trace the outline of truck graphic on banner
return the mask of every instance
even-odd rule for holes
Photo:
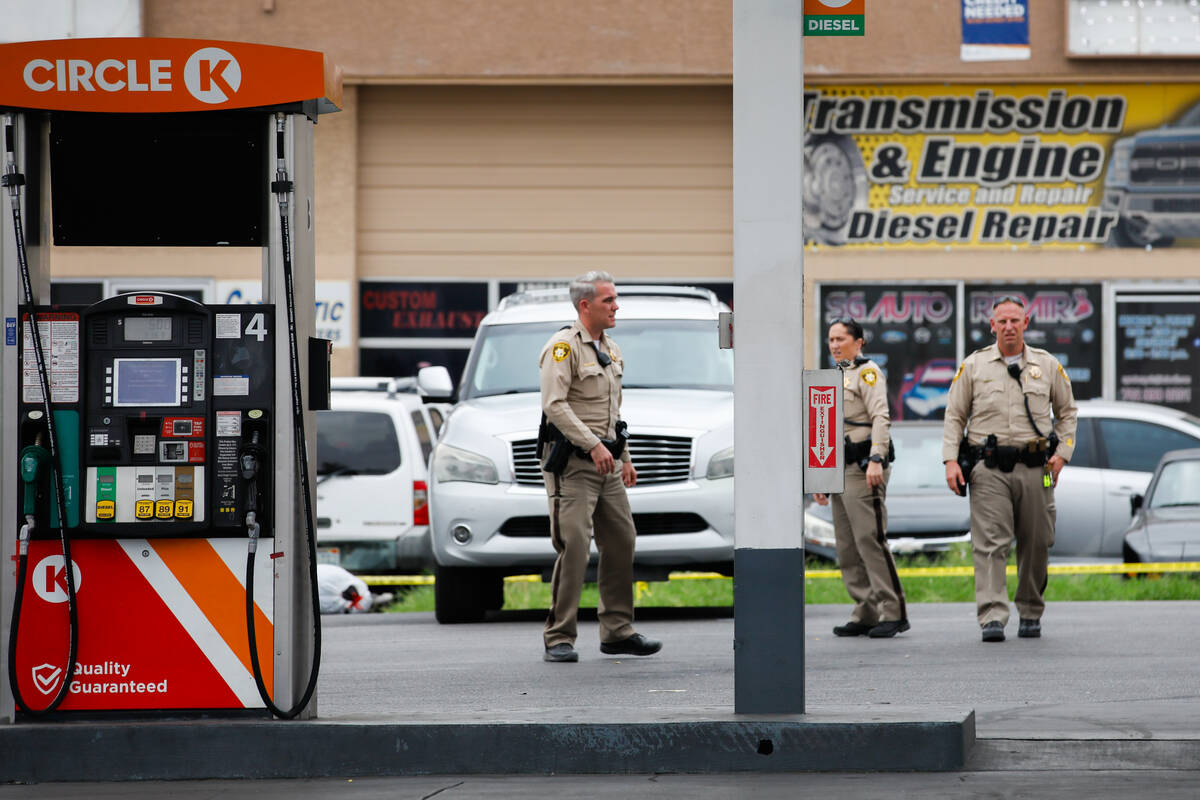
[[[1103,207],[1118,213],[1119,220],[1114,230],[1115,244],[1135,247],[1172,245],[1176,237],[1200,237],[1200,104],[1192,106],[1174,123],[1118,140],[1112,145],[1112,155],[1105,179]]]
[[[1176,237],[1200,236],[1200,112],[1194,107],[1200,91],[1186,85],[1136,86],[1132,85],[963,87],[915,86],[827,87],[805,91],[804,192],[806,241],[815,245],[890,247],[1071,247],[1167,245]],[[1163,121],[1191,108],[1176,124],[1163,126]]]

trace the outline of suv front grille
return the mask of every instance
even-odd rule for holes
[[[692,452],[692,441],[691,437],[633,434],[627,444],[638,475],[637,486],[677,483],[687,481],[691,472]],[[524,439],[511,442],[514,473],[516,484],[528,486],[544,486],[543,472],[535,455],[536,439]]]
[[[693,513],[634,513],[633,518],[638,536],[679,534],[704,531],[708,526],[703,518]],[[499,533],[504,536],[529,538],[533,537],[548,538],[550,534],[550,521],[548,516],[511,517],[501,526]]]
[[[1130,164],[1130,178],[1132,184],[1174,186],[1193,185],[1200,181],[1200,150],[1194,142],[1176,142],[1172,143],[1147,143],[1136,148],[1131,155]]]

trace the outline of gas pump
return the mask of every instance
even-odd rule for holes
[[[229,42],[125,39],[0,44],[0,109],[6,141],[3,188],[11,200],[13,219],[0,227],[0,285],[6,324],[0,429],[0,495],[5,510],[0,537],[16,562],[15,575],[0,575],[9,657],[0,717],[141,712],[312,715],[321,647],[306,418],[322,404],[306,394],[300,375],[328,375],[328,346],[299,348],[299,336],[313,327],[312,128],[318,113],[334,109],[340,87],[319,53]],[[171,293],[150,291],[119,295],[86,307],[47,305],[44,246],[30,259],[25,237],[41,245],[49,234],[47,218],[56,244],[260,246],[263,250],[264,305],[205,305]],[[167,168],[189,160],[189,147],[219,174],[194,176],[203,197],[181,200],[171,214],[160,206],[192,187]],[[162,91],[129,98],[140,62]],[[97,180],[116,150],[126,157],[119,182]],[[298,210],[306,216],[298,238],[291,235]],[[213,184],[233,190],[225,203]]]

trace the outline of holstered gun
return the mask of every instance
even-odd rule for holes
[[[549,444],[549,454],[545,459],[542,467],[544,471],[557,475],[562,473],[571,455],[576,449],[547,417],[543,411],[541,418],[535,452],[537,457],[541,462],[545,448]]]
[[[601,441],[610,452],[614,459],[619,460],[625,449],[627,441],[630,437],[627,423],[622,420],[618,420],[615,424],[615,439],[611,440],[603,439]]]
[[[962,473],[963,481],[964,495],[970,480],[970,476],[977,460],[976,455],[977,451],[971,445],[967,436],[964,434],[960,441],[956,460]]]

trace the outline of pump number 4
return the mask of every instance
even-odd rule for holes
[[[245,334],[247,337],[254,336],[258,342],[262,342],[268,334],[268,330],[265,323],[265,315],[262,313],[256,313],[250,319],[245,329]]]

